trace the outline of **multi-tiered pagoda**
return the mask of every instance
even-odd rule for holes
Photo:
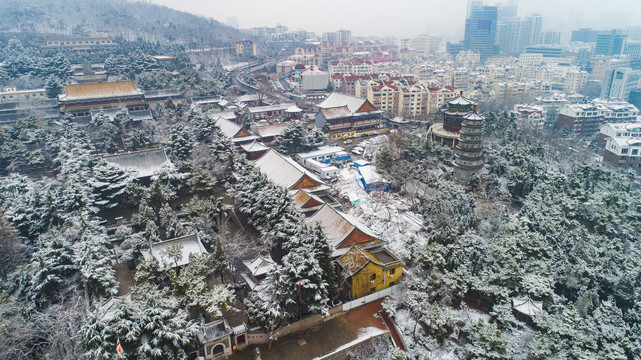
[[[474,105],[471,113],[464,116],[462,120],[459,139],[455,149],[455,166],[453,175],[456,180],[464,182],[468,182],[472,176],[479,173],[483,166],[483,139],[485,122],[485,118],[476,112],[476,105]]]
[[[431,126],[428,132],[431,140],[453,148],[457,145],[464,118],[473,112],[474,102],[464,97],[463,98],[462,91],[460,95],[452,99],[446,101],[444,105],[440,110],[443,117],[442,123],[437,123]]]

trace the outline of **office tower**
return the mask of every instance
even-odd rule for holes
[[[611,69],[607,71],[604,79],[601,94],[601,98],[615,98],[627,101],[629,100],[631,91],[638,89],[641,78],[641,70],[634,70],[630,68],[618,68],[616,69]]]
[[[541,43],[542,17],[539,15],[533,15],[526,18],[522,20],[521,25],[519,36],[519,52],[521,52],[529,46],[539,44]]]
[[[481,61],[484,62],[488,58],[495,54],[496,31],[498,16],[498,8],[495,6],[480,6],[476,5],[471,7],[471,13],[466,21],[464,41],[464,46],[465,50],[477,50],[481,55]]]
[[[572,31],[571,42],[597,42],[597,36],[603,33],[603,31],[594,30],[590,28],[580,28],[582,29]]]
[[[543,44],[560,44],[561,32],[555,32],[549,31],[544,33],[543,34]]]
[[[641,69],[641,42],[635,41],[627,41],[623,51],[623,55],[627,55],[630,60],[630,64],[633,69]]]
[[[517,16],[518,5],[518,1],[511,0],[506,4],[504,4],[500,5],[499,10],[499,20],[514,18]]]
[[[627,39],[627,35],[622,33],[618,30],[611,30],[606,33],[597,35],[597,39],[596,44],[595,54],[600,55],[612,56],[613,55],[620,55],[623,49],[623,45],[626,39]]]
[[[519,44],[521,25],[521,20],[517,18],[502,20],[497,23],[497,40],[499,53],[503,55],[516,55],[519,51]]]

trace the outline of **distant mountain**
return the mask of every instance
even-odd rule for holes
[[[14,37],[20,39],[23,44],[37,45],[44,36],[83,36],[106,35],[121,36],[128,40],[140,38],[149,41],[178,43],[190,48],[197,48],[205,46],[228,46],[234,41],[244,37],[240,32],[215,20],[202,17],[142,1],[110,0],[0,0],[0,44],[4,45],[8,39]]]

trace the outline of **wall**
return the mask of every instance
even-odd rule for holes
[[[329,315],[324,317],[318,314],[307,317],[299,321],[285,326],[279,329],[275,333],[275,337],[281,337],[307,329],[335,318],[344,314],[348,311],[364,305],[381,299],[396,293],[397,285],[386,289],[347,303],[341,304],[335,307],[329,309]],[[259,344],[264,344],[268,342],[268,335],[258,328],[254,328],[247,333],[247,341],[248,345]]]

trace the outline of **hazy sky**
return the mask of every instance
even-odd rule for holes
[[[319,33],[336,30],[340,28],[350,29],[355,36],[375,35],[384,36],[411,37],[423,33],[435,33],[443,35],[447,40],[458,40],[462,38],[466,13],[467,0],[328,0],[316,1],[294,0],[147,0],[154,3],[212,18],[223,22],[232,17],[236,18],[240,28],[264,26],[274,26],[279,23],[293,29],[302,29]],[[518,16],[537,13],[544,16],[543,30],[567,31],[581,27],[606,28],[641,25],[641,0],[519,0]],[[493,4],[497,1],[486,1],[487,4]]]

